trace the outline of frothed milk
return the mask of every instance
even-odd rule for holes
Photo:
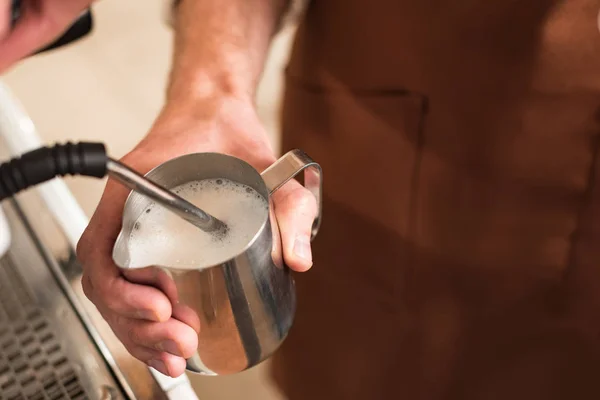
[[[268,213],[268,202],[257,192],[248,186],[225,179],[210,179],[189,182],[170,190],[224,222],[229,228],[227,235],[223,238],[205,232],[158,205],[153,204],[143,212],[136,222],[129,241],[129,251],[132,265],[137,266],[159,265],[186,268],[206,267],[221,263],[240,253],[244,250],[266,220]]]

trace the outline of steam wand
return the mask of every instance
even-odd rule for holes
[[[31,151],[0,165],[0,200],[10,197],[27,188],[50,180],[58,176],[77,175],[101,178],[108,175],[130,189],[150,198],[167,209],[206,232],[210,232],[214,234],[223,234],[227,231],[227,227],[224,223],[167,189],[153,182],[122,163],[107,156],[105,146],[100,143],[68,143],[51,147],[44,147]]]

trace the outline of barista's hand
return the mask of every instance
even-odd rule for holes
[[[70,25],[94,0],[22,0],[21,16],[16,25],[11,30],[11,0],[1,0],[0,5],[0,73],[16,62],[50,43],[62,34]]]
[[[112,247],[119,232],[123,207],[128,191],[114,182],[109,182],[98,207],[78,246],[78,255],[84,266],[83,286],[87,296],[96,306],[132,355],[167,375],[178,376],[184,372],[185,364],[184,358],[190,357],[196,349],[199,326],[197,317],[176,303],[176,296],[167,276],[151,276],[147,273],[123,276],[111,259]],[[190,108],[169,106],[164,110],[147,137],[130,153],[124,158],[124,162],[144,174],[160,163],[186,153],[211,151],[229,154],[245,160],[261,171],[275,161],[267,136],[250,102],[237,99],[227,99],[215,104]],[[306,271],[312,264],[310,245],[311,225],[318,209],[313,195],[295,181],[291,181],[274,194],[274,205],[282,236],[284,257],[287,265],[297,271]]]

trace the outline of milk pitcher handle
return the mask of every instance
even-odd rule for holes
[[[263,171],[261,175],[271,195],[278,189],[301,172],[304,171],[304,186],[315,196],[317,203],[318,211],[312,226],[311,241],[316,236],[320,227],[322,216],[322,170],[319,164],[314,161],[305,153],[302,150],[294,149],[285,154],[269,167]]]

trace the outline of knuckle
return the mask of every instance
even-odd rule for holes
[[[88,238],[89,236],[87,228],[86,230],[82,235],[76,246],[76,253],[77,257],[82,264],[86,264],[87,262],[87,256],[89,245],[89,240]]]
[[[124,342],[123,344],[128,353],[133,357],[138,360],[144,362],[144,363],[148,361],[147,357],[141,352],[139,351],[138,346],[134,343],[126,343]]]
[[[120,302],[112,297],[110,296],[97,296],[101,298],[96,300],[96,301],[101,303],[102,305],[108,309],[113,312],[121,312]]]
[[[182,354],[181,356],[186,359],[187,359],[191,358],[194,354],[196,350],[196,347],[193,347],[189,345],[186,345],[182,346]]]
[[[274,197],[277,201],[283,201],[292,203],[296,204],[298,202],[306,201],[304,198],[311,193],[298,182],[294,180],[291,180],[275,192]]]
[[[122,315],[118,314],[113,314],[112,323],[112,325],[116,328],[123,329],[127,329],[128,325],[130,325],[129,322],[128,318]]]
[[[183,354],[181,355],[185,358],[189,358],[193,356],[197,349],[198,343],[198,334],[191,327],[187,326],[185,330],[181,336],[181,342],[182,344],[181,349]]]
[[[298,201],[302,204],[302,206],[306,208],[306,210],[312,213],[316,212],[317,208],[317,203],[316,199],[312,193],[306,189],[303,189],[302,198],[302,199]]]
[[[196,339],[192,340],[191,340],[184,342],[184,343],[181,347],[182,352],[182,356],[187,359],[187,358],[191,358],[193,356],[197,349]]]
[[[137,327],[133,326],[129,326],[126,332],[128,340],[135,344],[143,344],[143,337],[141,333]]]
[[[94,303],[98,312],[99,312],[102,317],[108,324],[112,329],[113,326],[113,313],[106,309],[97,305]]]
[[[94,298],[96,303],[99,303],[110,310],[116,312],[120,311],[121,308],[119,299],[112,290],[110,285],[104,282],[97,282],[94,286]]]
[[[286,197],[286,201],[289,201],[295,210],[299,210],[304,213],[314,213],[317,207],[316,200],[312,193],[303,187],[299,186],[300,187],[295,188],[288,193]]]
[[[130,325],[129,321],[127,321],[125,317],[122,316],[109,311],[103,310],[102,315],[112,330],[119,340],[127,347],[131,343],[129,339],[128,332]]]
[[[82,288],[85,295],[89,300],[93,302],[93,286],[88,275],[84,274],[82,277]]]
[[[151,353],[144,351],[143,347],[131,341],[126,337],[122,342],[125,348],[130,355],[140,361],[146,363],[151,357]]]

